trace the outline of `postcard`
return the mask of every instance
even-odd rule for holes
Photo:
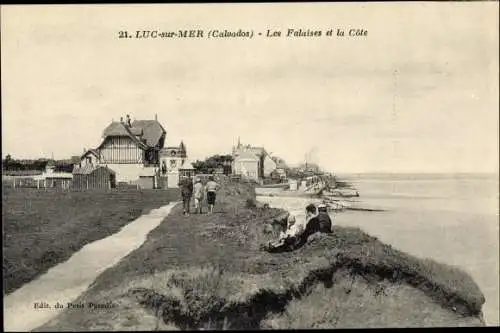
[[[499,84],[499,22],[497,1],[461,1],[453,2],[210,3],[73,5],[1,5],[2,162],[4,283],[4,331],[271,329],[499,326],[498,122]]]

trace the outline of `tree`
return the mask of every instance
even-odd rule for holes
[[[207,158],[203,161],[198,160],[192,164],[197,173],[212,173],[221,168],[223,169],[224,174],[231,174],[231,169],[232,155],[221,155],[217,154]]]

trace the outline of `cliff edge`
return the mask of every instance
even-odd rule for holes
[[[251,184],[225,183],[217,199],[216,212],[211,214],[183,216],[181,207],[176,207],[157,229],[151,232],[146,242],[117,265],[103,273],[87,291],[74,302],[88,304],[103,304],[99,309],[68,309],[37,331],[73,330],[261,329],[409,327],[436,326],[484,326],[481,309],[485,299],[477,285],[468,274],[456,268],[429,260],[422,260],[401,252],[356,228],[334,227],[333,235],[314,235],[304,247],[292,252],[272,254],[260,250],[260,245],[276,237],[277,230],[269,230],[268,223],[284,212],[255,202],[255,195]]]

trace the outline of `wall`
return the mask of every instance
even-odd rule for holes
[[[116,181],[121,182],[136,183],[141,173],[144,169],[142,164],[106,164],[111,170],[115,171],[116,175]]]
[[[73,177],[73,188],[78,190],[95,189],[108,189],[115,186],[112,181],[112,175],[109,171],[104,168],[100,168],[89,174],[75,174]]]
[[[187,159],[184,157],[179,157],[164,156],[160,157],[160,170],[162,170],[162,166],[164,162],[165,164],[167,173],[169,172],[178,171],[180,167],[181,168],[183,164]],[[171,164],[173,160],[174,164]]]
[[[266,154],[265,158],[264,159],[264,177],[269,177],[271,173],[271,172],[275,170],[277,165],[276,164],[269,155]]]
[[[100,150],[101,157],[100,164],[113,163],[143,163],[143,152],[130,138],[114,137],[108,137],[101,147]]]
[[[167,187],[170,188],[178,188],[179,178],[179,173],[177,172],[171,172],[167,174]]]
[[[234,163],[234,172],[235,174],[239,174],[247,178],[258,180],[258,161],[246,160],[236,160]]]
[[[98,164],[98,162],[97,157],[93,154],[89,152],[83,156],[80,162],[82,168],[83,167],[87,165],[94,165]],[[90,158],[90,163],[88,162],[88,158]]]
[[[154,187],[154,177],[141,177],[138,179],[138,183],[141,188],[146,189],[153,189]]]

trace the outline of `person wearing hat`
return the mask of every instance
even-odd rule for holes
[[[323,203],[318,205],[318,211],[319,231],[321,232],[328,233],[332,233],[332,222],[327,210],[327,206]]]
[[[195,213],[202,213],[202,203],[204,195],[204,187],[199,177],[196,177],[194,187],[194,195]]]
[[[190,203],[193,192],[193,183],[191,178],[186,176],[182,176],[178,184],[181,190],[181,194],[183,203],[183,215],[189,215],[190,207]]]
[[[332,225],[330,218],[327,211],[326,206],[321,204],[317,207],[313,204],[309,204],[306,208],[306,218],[307,222],[304,233],[302,233],[300,242],[297,246],[301,246],[306,243],[309,237],[310,236],[317,233],[332,233],[331,225]]]

